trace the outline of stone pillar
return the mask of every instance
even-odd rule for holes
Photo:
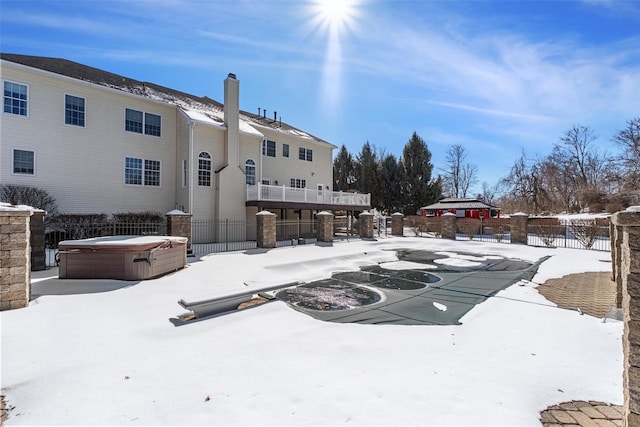
[[[47,213],[44,210],[34,209],[30,221],[30,225],[31,267],[31,271],[40,271],[46,269],[45,234],[45,226],[44,219]]]
[[[622,307],[624,317],[623,350],[624,355],[623,360],[623,391],[624,395],[623,418],[623,425],[630,427],[635,426],[640,426],[640,206],[635,206],[613,215],[612,220],[615,226],[622,228],[622,235],[620,271],[623,292]]]
[[[360,237],[370,239],[374,237],[374,214],[367,212],[362,212],[359,216],[359,227]]]
[[[166,213],[167,223],[167,234],[170,236],[186,237],[188,239],[187,246],[187,254],[192,254],[192,234],[191,223],[192,215],[181,211],[182,210],[174,210]]]
[[[623,231],[622,227],[614,225],[614,221],[610,221],[610,228],[611,255],[612,259],[612,279],[616,284],[616,307],[621,308],[622,306],[622,297],[623,293],[622,288],[621,259],[622,243]]]
[[[0,310],[6,310],[27,307],[29,302],[30,294],[30,261],[31,257],[30,240],[30,217],[33,212],[29,209],[16,208],[0,204]]]
[[[257,238],[257,248],[276,248],[276,221],[277,215],[266,210],[257,213],[256,216]]]
[[[333,223],[334,215],[326,211],[322,211],[317,214],[316,236],[318,242],[333,242],[333,233],[334,235]]]
[[[527,229],[528,215],[524,213],[517,213],[510,216],[510,230],[511,242],[512,244],[516,243],[528,245],[528,233]]]
[[[441,216],[441,235],[443,239],[456,240],[457,228],[457,219],[456,215],[450,212],[447,212]]]
[[[403,236],[404,226],[404,215],[401,213],[397,212],[391,215],[392,219],[392,235],[395,236]]]

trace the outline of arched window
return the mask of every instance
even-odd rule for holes
[[[245,163],[245,167],[246,183],[248,185],[255,185],[256,181],[256,170],[255,163],[252,159],[248,159]]]
[[[211,155],[207,152],[199,152],[198,159],[198,186],[211,186],[211,180],[212,160]]]

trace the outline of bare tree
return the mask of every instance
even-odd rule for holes
[[[518,206],[536,214],[539,213],[548,207],[549,196],[547,191],[543,186],[543,181],[542,166],[539,161],[535,162],[528,160],[526,154],[523,149],[522,155],[515,162],[507,176],[501,180],[501,184],[505,187],[507,193],[504,201],[516,201],[512,206]]]
[[[582,209],[592,204],[599,203],[604,197],[610,162],[610,157],[605,153],[599,151],[595,144],[597,138],[593,130],[588,126],[575,125],[562,136],[559,143],[555,144],[547,161],[554,166],[549,169],[555,171],[558,175],[555,180],[555,185],[562,184],[555,189],[561,188],[565,195],[565,202],[568,202],[567,193],[575,197],[578,209]]]
[[[467,155],[464,147],[460,144],[456,144],[449,147],[446,154],[446,163],[447,167],[442,171],[444,172],[443,179],[445,188],[451,197],[466,197],[472,185],[476,183],[477,167],[468,163],[464,163]]]
[[[500,190],[500,183],[498,183],[491,185],[486,182],[482,182],[482,193],[478,194],[478,199],[489,205],[493,205]]]
[[[612,139],[623,151],[618,160],[623,170],[623,175],[621,180],[626,190],[636,190],[640,189],[640,116],[627,121],[627,127],[618,132]]]

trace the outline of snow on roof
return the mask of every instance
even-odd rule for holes
[[[199,122],[208,124],[213,125],[220,126],[224,125],[222,120],[217,120],[212,114],[205,111],[200,110],[196,110],[181,108],[181,109],[189,119]]]
[[[144,97],[157,101],[175,105],[187,113],[187,116],[201,123],[217,126],[224,124],[223,111],[223,104],[207,97],[200,97],[148,82],[143,82],[71,61],[59,58],[54,58],[4,53],[0,53],[0,59],[7,61],[88,82]],[[240,132],[263,137],[263,133],[258,130],[260,126],[291,135],[309,139],[319,144],[333,148],[337,148],[336,146],[287,124],[280,120],[276,121],[240,110]]]
[[[457,209],[499,209],[499,208],[485,203],[479,200],[475,199],[453,198],[445,198],[436,203],[420,208],[423,210],[434,210]]]

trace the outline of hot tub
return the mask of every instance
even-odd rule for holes
[[[59,279],[101,279],[142,280],[156,277],[183,268],[186,264],[187,237],[170,236],[110,236],[78,240],[69,240],[60,242],[58,246],[60,258],[59,265]]]

